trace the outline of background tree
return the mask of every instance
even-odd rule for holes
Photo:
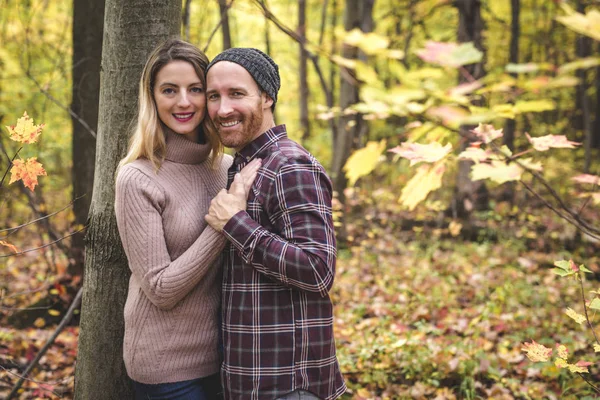
[[[100,0],[91,2],[86,0],[73,0],[73,13],[72,98],[71,109],[79,118],[72,117],[72,158],[73,162],[72,171],[72,192],[74,201],[73,208],[76,225],[85,225],[91,203],[94,175],[96,137],[100,84],[100,71],[104,17],[104,0]],[[71,247],[72,256],[74,260],[72,274],[79,274],[83,273],[84,251],[84,242],[83,233],[73,236]],[[86,121],[87,126],[83,125],[80,120]]]
[[[356,148],[356,141],[368,127],[360,114],[341,116],[336,131],[333,136],[333,146],[332,165],[330,170],[335,189],[341,201],[344,202],[344,196],[343,192],[346,187],[347,179],[342,169],[352,150]],[[370,32],[373,28],[373,19],[372,14],[375,0],[346,0],[344,12],[344,30],[349,31],[357,28],[364,32]],[[358,82],[352,70],[341,67],[339,94],[339,105],[343,109],[359,102],[359,93]],[[358,59],[360,55],[357,47],[344,44],[342,51],[342,57],[349,59]]]
[[[104,38],[97,146],[96,171],[90,216],[90,222],[86,237],[87,242],[80,332],[75,384],[75,399],[122,399],[131,397],[131,390],[124,366],[122,355],[123,325],[123,310],[127,292],[129,273],[126,256],[121,246],[114,214],[114,181],[116,165],[126,152],[128,133],[136,111],[138,82],[143,66],[151,50],[162,40],[180,33],[181,1],[175,0],[149,3],[143,0],[106,0]]]
[[[470,176],[471,160],[460,160],[454,198],[452,204],[453,214],[463,218],[468,217],[473,209],[486,209],[488,201],[488,194],[485,184],[481,181],[473,181]],[[454,4],[458,8],[459,20],[457,35],[458,42],[472,42],[477,49],[483,51],[483,21],[481,15],[481,0],[457,0]],[[459,83],[465,83],[480,79],[484,76],[484,60],[464,67],[463,73],[459,73]],[[468,132],[475,127],[466,125],[459,128],[463,136],[461,140],[461,148],[465,149],[469,146]]]
[[[306,141],[310,135],[309,108],[308,110],[309,96],[310,91],[308,86],[307,67],[308,56],[304,46],[306,42],[306,0],[298,0],[298,27],[297,31],[301,41],[299,45],[299,80],[298,80],[300,99],[300,125],[302,141]]]
[[[229,15],[228,11],[232,1],[228,4],[228,0],[218,0],[219,4],[219,8],[221,15],[221,20],[222,42],[222,49],[224,50],[228,49],[232,47],[232,42],[230,28],[229,19]]]

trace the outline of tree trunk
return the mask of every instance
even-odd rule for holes
[[[592,137],[592,147],[596,149],[600,149],[600,66],[596,68],[595,82],[596,92],[595,116],[594,125],[594,131]],[[596,54],[600,53],[600,42],[597,42],[595,48]]]
[[[520,27],[520,0],[511,0],[511,13],[512,17],[511,26],[511,36],[509,52],[509,62],[516,64],[519,62],[519,49]],[[511,151],[514,150],[514,144],[516,125],[516,121],[513,119],[507,119],[504,130],[503,141]],[[512,76],[516,78],[517,74],[512,74]]]
[[[591,163],[592,137],[593,133],[592,131],[591,108],[590,100],[587,94],[587,69],[579,69],[576,74],[581,83],[577,86],[576,93],[576,109],[578,113],[576,120],[577,123],[576,128],[582,130],[584,146],[584,172],[589,174]],[[590,55],[591,40],[587,36],[579,35],[576,40],[576,54],[578,58],[584,58]],[[577,5],[577,11],[581,13],[585,13],[586,9],[584,2],[582,0],[578,0]]]
[[[219,0],[219,6],[222,24],[221,23],[221,27],[223,42],[223,51],[232,47],[231,35],[230,31],[228,13],[228,9],[227,0]]]
[[[470,177],[472,161],[461,160],[459,163],[457,180],[453,202],[453,214],[458,217],[466,219],[474,209],[484,209],[488,207],[488,193],[486,188],[482,181],[472,181]],[[483,22],[481,15],[481,0],[456,0],[454,4],[459,9],[459,24],[457,36],[459,42],[473,42],[474,46],[481,51],[484,51],[482,38]],[[476,80],[481,78],[485,75],[483,59],[481,62],[465,66],[466,73],[459,74],[459,83],[467,82],[472,79]],[[461,143],[461,150],[466,149],[469,145],[469,141],[464,137],[473,126],[461,126],[460,129],[464,134]]]
[[[298,0],[298,14],[299,18],[298,23],[298,34],[302,40],[303,43],[299,45],[299,82],[300,104],[300,128],[302,132],[302,136],[301,137],[303,142],[309,138],[310,134],[309,113],[308,109],[309,91],[307,75],[307,62],[308,56],[303,46],[306,40],[306,0]]]
[[[95,150],[96,143],[95,132],[97,128],[100,79],[100,71],[104,17],[104,0],[93,1],[83,0],[74,0],[73,8],[72,100],[71,109],[88,127],[81,124],[76,118],[72,117],[72,197],[75,201],[73,207],[76,225],[86,225],[86,223],[91,202],[94,176]],[[72,237],[71,254],[73,260],[70,264],[69,272],[73,275],[81,275],[84,267],[84,241],[82,233]]]
[[[363,133],[366,128],[366,124],[361,114],[341,116],[333,140],[333,152],[331,173],[334,187],[338,194],[339,199],[343,204],[345,200],[343,192],[347,184],[347,180],[343,171],[343,167],[351,152],[356,146],[356,141]],[[372,11],[376,0],[346,0],[346,5],[344,13],[344,27],[347,32],[357,27],[364,32],[371,32],[373,25]],[[341,67],[340,92],[339,102],[342,110],[359,101],[359,91],[358,84],[351,70]],[[356,47],[343,44],[342,57],[349,59],[365,58]]]
[[[191,1],[193,0],[185,0],[182,16],[182,26],[184,34],[184,38],[187,42],[188,41],[190,40],[190,15]]]
[[[75,398],[83,400],[94,399],[125,399],[132,398],[131,386],[125,370],[122,356],[123,326],[123,309],[127,293],[129,274],[127,262],[118,233],[114,211],[114,181],[116,165],[126,152],[130,124],[136,113],[138,83],[142,68],[150,52],[161,40],[180,34],[181,0],[172,0],[150,3],[144,0],[106,0],[99,116],[100,114],[97,142],[96,173],[90,215],[90,224],[86,237],[86,253],[83,300],[75,381]]]

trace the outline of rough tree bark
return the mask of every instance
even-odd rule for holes
[[[123,319],[123,309],[127,291],[129,274],[126,257],[121,246],[114,214],[114,177],[116,166],[126,151],[129,127],[136,111],[138,78],[149,53],[160,41],[172,36],[177,36],[180,30],[181,0],[167,0],[159,2],[149,2],[145,0],[106,0],[99,116],[97,143],[96,171],[90,215],[90,224],[86,237],[86,256],[81,321],[75,381],[75,398],[83,400],[94,399],[123,399],[132,398],[131,386],[126,374],[122,357]]]
[[[483,181],[472,181],[470,177],[472,161],[461,160],[459,163],[456,186],[452,206],[453,214],[459,218],[468,219],[472,210],[477,209],[484,209],[488,207],[488,193]],[[459,25],[457,35],[458,42],[473,42],[474,46],[484,53],[482,33],[483,29],[483,21],[481,15],[481,0],[455,0],[454,5],[458,8],[459,14]],[[466,73],[459,74],[459,83],[463,83],[473,79],[477,80],[485,75],[483,59],[481,62],[465,66]],[[465,139],[461,140],[461,150],[466,149],[469,145],[469,141]],[[461,126],[460,130],[466,135],[473,126]]]
[[[92,132],[75,118],[72,118],[72,184],[73,188],[72,197],[75,201],[73,207],[76,225],[85,225],[86,223],[91,202],[94,176],[96,139],[94,136],[97,129],[100,82],[100,71],[105,1],[73,0],[73,15],[72,96],[71,110],[81,119],[87,123]],[[84,241],[82,233],[72,237],[71,250],[73,261],[69,272],[74,275],[81,275],[84,267]]]

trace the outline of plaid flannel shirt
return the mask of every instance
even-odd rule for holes
[[[328,293],[333,284],[336,258],[336,245],[331,207],[332,193],[331,183],[323,168],[314,157],[298,144],[287,138],[285,125],[279,125],[267,131],[241,150],[229,171],[229,186],[235,174],[254,158],[262,158],[262,166],[249,194],[247,209],[236,214],[224,227],[224,233],[230,242],[224,250],[223,303],[223,323],[224,357],[222,376],[226,399],[242,399],[271,400],[297,389],[308,390],[323,399],[334,399],[347,390],[337,362],[333,330],[333,309]]]

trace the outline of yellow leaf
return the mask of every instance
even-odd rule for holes
[[[585,15],[574,11],[564,2],[561,5],[567,15],[557,17],[556,20],[576,32],[600,41],[600,14],[597,10],[593,9],[586,14]]]
[[[38,328],[43,328],[45,325],[45,320],[42,318],[37,318],[34,322],[34,326]]]
[[[600,352],[600,345],[596,343],[593,344],[594,352]]]
[[[48,313],[52,316],[59,316],[60,314],[60,312],[56,310],[52,309],[51,309],[47,311],[49,312]]]
[[[430,192],[436,190],[442,186],[442,177],[445,171],[445,164],[443,161],[431,166],[424,165],[417,169],[417,173],[413,176],[402,190],[399,202],[410,210],[414,210],[415,207],[427,197]]]
[[[556,358],[554,364],[559,368],[565,368],[569,365],[565,359],[561,358]]]
[[[353,30],[346,32],[344,39],[344,43],[360,48],[365,54],[372,55],[382,52],[389,46],[390,39],[386,36],[382,36],[372,32],[366,33],[362,32],[359,28],[354,28]]]
[[[9,243],[4,241],[0,241],[0,245],[7,247],[14,253],[19,253],[19,250],[13,245]]]
[[[11,169],[11,177],[9,184],[22,179],[24,185],[34,192],[35,187],[38,183],[37,176],[47,176],[46,172],[40,163],[38,162],[36,157],[33,157],[25,161],[19,160],[15,160]]]
[[[500,184],[506,182],[519,180],[523,172],[521,167],[514,163],[507,164],[502,161],[493,160],[490,164],[481,163],[473,165],[471,169],[471,180],[480,180],[489,179]]]
[[[557,356],[566,360],[568,357],[568,351],[565,345],[557,344],[556,346],[557,354],[558,352]]]
[[[459,223],[455,221],[451,221],[448,228],[450,233],[453,237],[455,237],[459,235],[462,229],[462,224]]]
[[[554,102],[547,100],[537,100],[533,101],[517,101],[513,108],[516,114],[517,113],[541,112],[551,110],[555,110],[556,106]]]
[[[544,346],[532,340],[532,343],[524,343],[521,350],[526,352],[527,357],[533,362],[544,362],[549,361],[550,357],[552,353],[552,349]]]
[[[586,320],[585,316],[581,315],[571,308],[567,308],[567,309],[565,312],[566,314],[576,322],[579,324],[581,324],[586,321]]]
[[[28,116],[27,112],[24,112],[23,117],[19,118],[16,125],[12,126],[5,126],[9,131],[9,135],[12,140],[28,144],[34,143],[36,142],[44,127],[44,124],[34,125],[33,120]]]
[[[386,147],[386,140],[378,142],[369,141],[365,147],[354,152],[347,161],[343,169],[345,171],[349,186],[354,185],[359,178],[368,174],[372,171],[378,163],[379,159]]]
[[[452,145],[449,143],[444,146],[437,142],[426,144],[404,142],[400,145],[388,151],[401,155],[400,156],[409,160],[411,166],[420,162],[434,163],[444,158],[452,149]]]

